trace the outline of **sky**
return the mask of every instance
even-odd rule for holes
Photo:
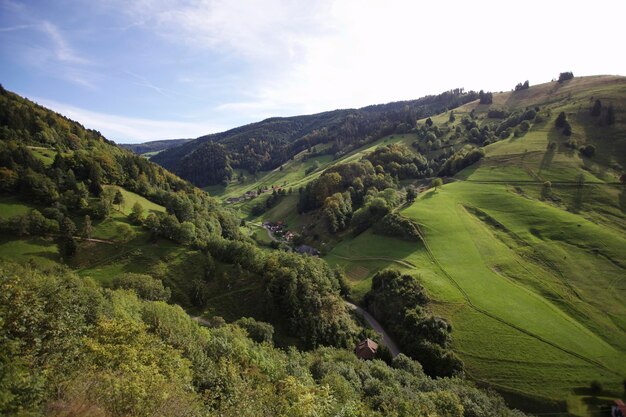
[[[192,138],[276,116],[288,116],[416,98],[460,87],[470,90],[507,91],[527,79],[531,85],[549,81],[565,70],[577,75],[615,74],[626,75],[626,56],[621,48],[626,2],[622,0],[597,0],[591,3],[554,0],[497,1],[337,0],[53,0],[0,0],[0,82],[4,87],[102,132],[106,137],[120,143],[175,138]]]

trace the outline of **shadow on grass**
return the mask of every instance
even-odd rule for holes
[[[624,187],[623,186],[622,191],[619,196],[619,206],[622,212],[625,213],[626,213],[626,187]]]
[[[60,258],[59,254],[51,252],[45,251],[40,251],[38,252],[32,252],[24,253],[25,258],[26,257],[37,257],[47,259],[56,262],[60,262],[61,258]]]

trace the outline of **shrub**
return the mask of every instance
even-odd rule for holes
[[[595,154],[595,146],[589,144],[579,148],[580,153],[586,157],[590,158],[594,156]]]
[[[393,236],[412,241],[418,241],[421,239],[417,225],[410,220],[396,213],[390,213],[383,217],[379,222],[375,223],[373,230],[377,234]]]
[[[564,136],[571,136],[572,132],[571,125],[566,121],[562,132]]]

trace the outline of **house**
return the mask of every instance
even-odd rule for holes
[[[372,359],[376,356],[376,353],[379,345],[367,337],[356,345],[355,352],[358,358],[367,360]]]
[[[611,417],[626,417],[626,404],[621,400],[615,400],[613,405],[611,409]]]

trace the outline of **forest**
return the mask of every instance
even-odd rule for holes
[[[355,110],[339,110],[311,115],[286,118],[273,118],[220,133],[201,137],[195,140],[164,151],[152,157],[152,160],[200,187],[221,183],[231,178],[231,169],[244,169],[253,175],[258,172],[274,169],[291,159],[300,152],[311,149],[318,145],[325,145],[324,153],[338,158],[354,149],[393,133],[406,133],[414,127],[415,120],[445,111],[476,99],[478,95],[474,91],[466,92],[462,89],[454,89],[435,96],[427,96],[417,100],[370,106]],[[224,145],[219,147],[214,144]]]

